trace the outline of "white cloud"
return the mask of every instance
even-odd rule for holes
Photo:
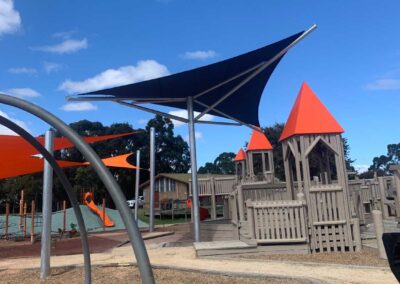
[[[86,38],[80,40],[72,39],[67,39],[60,43],[55,45],[37,47],[33,47],[30,49],[34,50],[52,53],[63,54],[73,53],[78,51],[82,49],[86,49],[88,46],[88,42]]]
[[[169,74],[167,67],[154,60],[144,60],[138,62],[135,67],[131,65],[120,67],[117,69],[109,69],[91,78],[81,81],[77,81],[65,80],[59,87],[59,89],[71,94],[74,93],[83,93],[101,89],[134,83],[141,81],[148,80],[164,76]]]
[[[56,63],[52,62],[44,62],[43,65],[43,67],[46,73],[48,74],[59,71],[61,68],[62,67],[61,64]]]
[[[354,165],[355,170],[359,173],[362,173],[368,171],[369,165]]]
[[[387,78],[385,79],[379,79],[371,83],[367,84],[365,88],[368,90],[400,90],[400,79],[393,79]]]
[[[66,31],[54,33],[52,36],[56,38],[68,39],[72,37],[71,36],[75,33],[77,32],[74,30],[70,30],[72,31]]]
[[[206,59],[215,57],[217,54],[216,52],[212,50],[207,50],[209,51],[199,51],[185,52],[182,56],[182,58],[187,59],[199,59],[204,60]]]
[[[14,9],[14,4],[12,0],[0,0],[0,34],[11,33],[17,32],[21,25],[21,18],[19,12]]]
[[[143,125],[147,125],[147,124],[149,120],[147,119],[139,119],[138,124]]]
[[[30,88],[12,88],[14,89],[9,89],[4,91],[4,93],[20,98],[32,98],[41,96],[42,95],[38,92]]]
[[[196,140],[200,140],[203,139],[203,135],[202,132],[195,131],[195,138]],[[185,141],[189,142],[189,135],[186,135],[184,139]]]
[[[16,67],[12,68],[9,68],[8,71],[9,73],[14,74],[36,74],[37,72],[38,71],[34,68],[22,67]]]
[[[68,103],[62,106],[61,109],[68,112],[75,111],[88,111],[97,110],[97,106],[89,102],[77,102],[73,103]]]
[[[24,129],[29,132],[29,130],[26,123],[20,120],[15,119],[10,117],[9,115],[4,112],[0,110],[0,116],[4,116],[3,117],[12,121]],[[3,135],[17,135],[17,134],[6,127],[2,125],[0,125],[0,134]]]
[[[170,111],[169,114],[187,119],[188,118],[188,114],[187,110],[176,110],[174,111]],[[204,121],[210,121],[214,120],[215,116],[208,114],[206,114],[199,120]],[[185,124],[186,123],[176,120],[172,120],[172,123],[173,121],[175,127],[179,127]],[[195,111],[194,113],[194,117],[201,113]]]

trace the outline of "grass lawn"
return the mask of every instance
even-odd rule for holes
[[[190,215],[189,213],[186,220],[184,216],[183,217],[179,216],[180,217],[175,216],[173,220],[170,216],[163,216],[161,220],[160,217],[161,216],[155,216],[155,225],[177,224],[186,223],[186,222],[190,222]],[[149,217],[145,215],[147,210],[146,210],[143,208],[139,208],[138,211],[138,218],[142,221],[148,223],[149,221]]]

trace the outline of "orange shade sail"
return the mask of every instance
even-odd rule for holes
[[[266,150],[271,150],[273,149],[271,144],[270,142],[264,134],[258,131],[254,130],[253,129],[252,135],[247,147],[247,151]]]
[[[28,174],[32,174],[42,172],[44,167],[44,159],[37,158],[33,157],[27,157],[15,156],[13,160],[8,160],[0,159],[0,179],[9,178]],[[84,164],[77,162],[61,161],[57,161],[58,165],[62,168],[80,166]]]
[[[128,157],[132,155],[132,153],[127,153],[129,154],[125,154],[107,158],[102,159],[103,162],[106,166],[111,167],[122,168],[133,169],[137,169],[137,167],[127,162]],[[91,163],[86,162],[85,165],[89,165]]]
[[[25,156],[29,156],[33,155],[38,154],[37,150],[27,142],[23,138],[19,136],[7,135],[0,135],[0,158],[4,159],[4,155],[9,155],[16,156],[14,155]],[[128,133],[110,135],[98,136],[83,137],[87,143],[93,143],[121,137],[131,135],[139,132],[130,132]],[[54,150],[57,150],[74,147],[72,143],[67,138],[63,137],[54,137]],[[35,138],[44,146],[44,136],[40,136]]]
[[[43,160],[31,156],[37,154],[38,154],[37,150],[27,142],[21,136],[4,135],[0,135],[0,179],[14,177],[22,175],[35,173],[43,171],[43,167],[44,163]],[[100,136],[84,137],[84,140],[89,143],[93,143],[135,134],[140,132],[128,132],[130,133],[117,134]],[[54,150],[58,150],[73,147],[73,145],[66,137],[56,137],[54,140]],[[83,163],[64,161],[58,161],[59,165],[63,167],[80,166],[85,164]],[[44,137],[35,137],[44,146]]]
[[[246,155],[243,149],[241,147],[234,159],[234,161],[241,161],[246,160]]]
[[[305,81],[302,85],[297,98],[286,123],[280,138],[280,141],[284,140],[294,135],[309,134],[343,133],[344,130],[307,84]]]

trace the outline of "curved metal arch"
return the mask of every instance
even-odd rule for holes
[[[154,283],[154,278],[148,255],[142,238],[134,217],[127,204],[126,199],[112,175],[95,152],[78,134],[62,121],[52,114],[42,108],[24,100],[14,97],[6,95],[0,93],[0,103],[13,106],[32,114],[46,122],[58,130],[64,136],[69,139],[76,148],[84,155],[86,159],[92,166],[105,186],[118,210],[122,218],[128,234],[137,262],[143,283],[148,284]]]
[[[79,206],[78,202],[73,192],[73,188],[65,174],[52,155],[30,134],[18,125],[2,116],[0,116],[0,124],[1,124],[18,134],[25,140],[31,144],[47,161],[51,166],[58,177],[65,190],[72,205],[74,212],[76,216],[81,236],[82,245],[82,249],[84,257],[85,284],[91,284],[91,262],[89,248],[88,238],[86,229],[82,213]]]

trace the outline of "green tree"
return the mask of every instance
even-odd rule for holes
[[[203,174],[225,174],[230,175],[235,174],[235,167],[233,159],[235,158],[235,153],[231,152],[223,152],[215,159],[213,163],[208,162],[203,166],[199,168],[198,173]]]
[[[262,129],[264,133],[270,142],[273,148],[273,156],[275,171],[275,176],[281,180],[285,180],[285,173],[283,159],[282,145],[279,140],[281,134],[284,128],[285,124],[283,123],[276,123],[270,127],[266,127]]]
[[[387,154],[385,155],[381,155],[373,158],[372,164],[369,168],[368,171],[359,175],[362,178],[372,178],[375,172],[378,176],[390,175],[390,171],[389,169],[390,165],[396,165],[400,164],[400,143],[397,144],[391,144],[387,145]]]

